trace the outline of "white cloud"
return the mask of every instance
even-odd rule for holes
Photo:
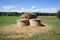
[[[14,9],[18,8],[20,5],[18,4],[16,5],[8,5],[2,6],[2,8],[7,10]]]
[[[18,10],[12,10],[10,11],[22,12],[46,12],[50,13],[57,12],[59,10],[56,8],[46,8],[34,9],[33,10],[31,9],[22,8]]]
[[[34,11],[42,12],[46,12],[50,13],[57,12],[59,10],[56,8],[39,8],[41,9],[37,9]]]
[[[3,10],[0,10],[1,13]]]
[[[32,9],[37,8],[34,6],[32,6]]]
[[[10,11],[14,12],[12,11],[21,12],[27,12],[28,10],[26,8],[22,7],[21,9],[13,10]]]
[[[15,6],[14,6],[6,5],[8,6],[2,6],[4,7],[2,8],[7,10],[15,8]]]
[[[20,9],[22,10],[27,10],[24,8],[24,7]]]
[[[7,9],[5,10],[1,10],[4,11],[10,10],[8,11],[13,12],[15,11],[18,12],[47,12],[51,13],[56,12],[60,9],[58,8],[38,8],[34,6],[32,6],[32,7],[28,9],[23,7],[21,9],[19,4],[15,5],[16,6],[12,5],[13,6],[9,5],[3,6],[3,9]],[[18,9],[18,7],[19,7],[19,8]]]

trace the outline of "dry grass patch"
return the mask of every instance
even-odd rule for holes
[[[38,33],[42,33],[46,32],[51,29],[52,29],[52,27],[46,24],[44,25],[46,26],[41,26],[37,27],[39,26],[35,27],[29,26],[17,27],[16,24],[11,24],[13,25],[9,25],[5,27],[0,28],[0,32],[4,32],[2,33],[4,37],[4,35],[8,38],[12,38],[10,37],[16,38],[23,37],[27,38],[32,36]]]
[[[58,18],[55,16],[38,16],[38,18]]]

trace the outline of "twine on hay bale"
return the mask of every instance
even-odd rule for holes
[[[37,19],[30,19],[29,22],[30,22],[30,26],[40,26],[41,24],[41,20]]]
[[[19,19],[21,20],[17,20],[17,27],[26,26],[28,25],[28,20],[26,19]]]

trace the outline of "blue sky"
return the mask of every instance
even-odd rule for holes
[[[13,11],[20,12],[57,12],[57,9],[58,11],[60,7],[59,3],[60,5],[60,0],[0,0],[0,11],[9,12],[15,12]]]

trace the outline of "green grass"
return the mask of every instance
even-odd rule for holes
[[[53,26],[53,29],[49,30],[48,32],[42,33],[37,34],[29,38],[22,37],[20,38],[6,38],[3,36],[2,35],[1,31],[0,34],[0,40],[60,40],[60,20],[56,18],[41,18],[42,22],[44,23],[48,23],[48,24]],[[6,16],[7,17],[0,17],[0,25],[1,27],[4,26],[12,24],[15,24],[17,19],[20,18],[15,16],[10,17]]]
[[[0,15],[0,27],[12,24],[15,24],[17,20],[18,18],[19,20],[19,16],[5,16],[1,17]]]
[[[56,18],[42,18],[42,22],[45,23],[47,23],[51,25],[55,28],[60,29],[60,19]]]

